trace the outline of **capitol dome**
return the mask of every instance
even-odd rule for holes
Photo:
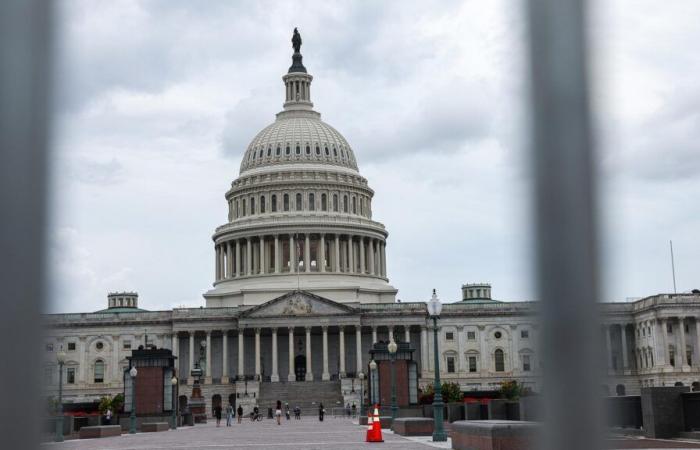
[[[228,206],[228,222],[218,227],[213,236],[215,248],[215,276],[213,288],[204,294],[208,307],[233,306],[261,304],[293,290],[302,289],[339,302],[352,303],[393,303],[397,290],[387,283],[385,246],[388,234],[383,224],[372,219],[372,200],[374,192],[359,171],[354,153],[348,142],[336,129],[322,121],[311,100],[311,76],[303,65],[301,53],[295,48],[292,65],[282,78],[285,88],[283,110],[276,115],[276,120],[255,135],[242,158],[239,177],[234,180],[225,195]]]

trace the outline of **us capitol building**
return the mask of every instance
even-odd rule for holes
[[[432,323],[429,319],[425,302],[396,302],[397,289],[389,283],[385,250],[388,234],[383,224],[373,219],[373,191],[359,171],[354,152],[345,138],[313,109],[311,87],[313,78],[302,63],[301,39],[295,29],[293,63],[284,77],[284,103],[274,122],[255,135],[242,158],[239,175],[225,194],[229,221],[215,229],[213,236],[215,264],[213,288],[205,293],[205,308],[178,308],[166,311],[148,311],[138,308],[138,294],[129,292],[109,293],[107,308],[93,313],[46,315],[44,379],[49,393],[58,388],[56,354],[61,348],[67,355],[63,376],[66,402],[86,402],[124,391],[123,376],[132,350],[142,345],[171,349],[176,357],[180,397],[190,396],[193,379],[188,376],[197,362],[204,371],[203,393],[208,403],[231,400],[251,404],[274,395],[275,390],[304,384],[315,392],[336,392],[342,404],[359,401],[360,372],[367,374],[372,344],[384,341],[408,342],[414,350],[409,370],[411,387],[425,386],[434,379]],[[541,390],[537,349],[536,302],[505,302],[493,300],[489,283],[462,285],[462,300],[445,303],[439,324],[440,377],[459,384],[465,392],[497,389],[502,381],[516,379],[535,391]],[[640,387],[700,382],[700,292],[656,295],[633,302],[601,304],[603,319],[601,326],[609,378],[603,389],[612,395],[638,392]]]

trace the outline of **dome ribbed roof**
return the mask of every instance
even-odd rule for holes
[[[314,116],[297,114],[281,113],[276,121],[259,132],[249,145],[241,163],[240,173],[255,168],[279,164],[302,163],[328,164],[358,170],[354,154],[346,139],[334,128]]]

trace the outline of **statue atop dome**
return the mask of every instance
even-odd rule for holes
[[[302,44],[302,40],[300,34],[295,26],[294,30],[292,40],[291,40],[295,53],[300,53],[300,48]]]

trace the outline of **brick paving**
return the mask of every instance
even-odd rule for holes
[[[311,417],[306,417],[301,420],[282,421],[282,425],[278,426],[275,421],[266,419],[261,422],[253,422],[245,419],[242,424],[235,424],[231,427],[225,427],[225,419],[219,429],[213,422],[156,433],[140,433],[100,439],[71,440],[60,443],[47,443],[42,445],[42,449],[51,450],[73,449],[80,450],[147,450],[248,449],[303,449],[307,450],[326,449],[340,450],[372,447],[390,449],[427,450],[432,447],[426,443],[417,442],[389,433],[384,433],[384,444],[370,444],[364,442],[366,427],[360,426],[348,419],[328,418],[323,422]]]

